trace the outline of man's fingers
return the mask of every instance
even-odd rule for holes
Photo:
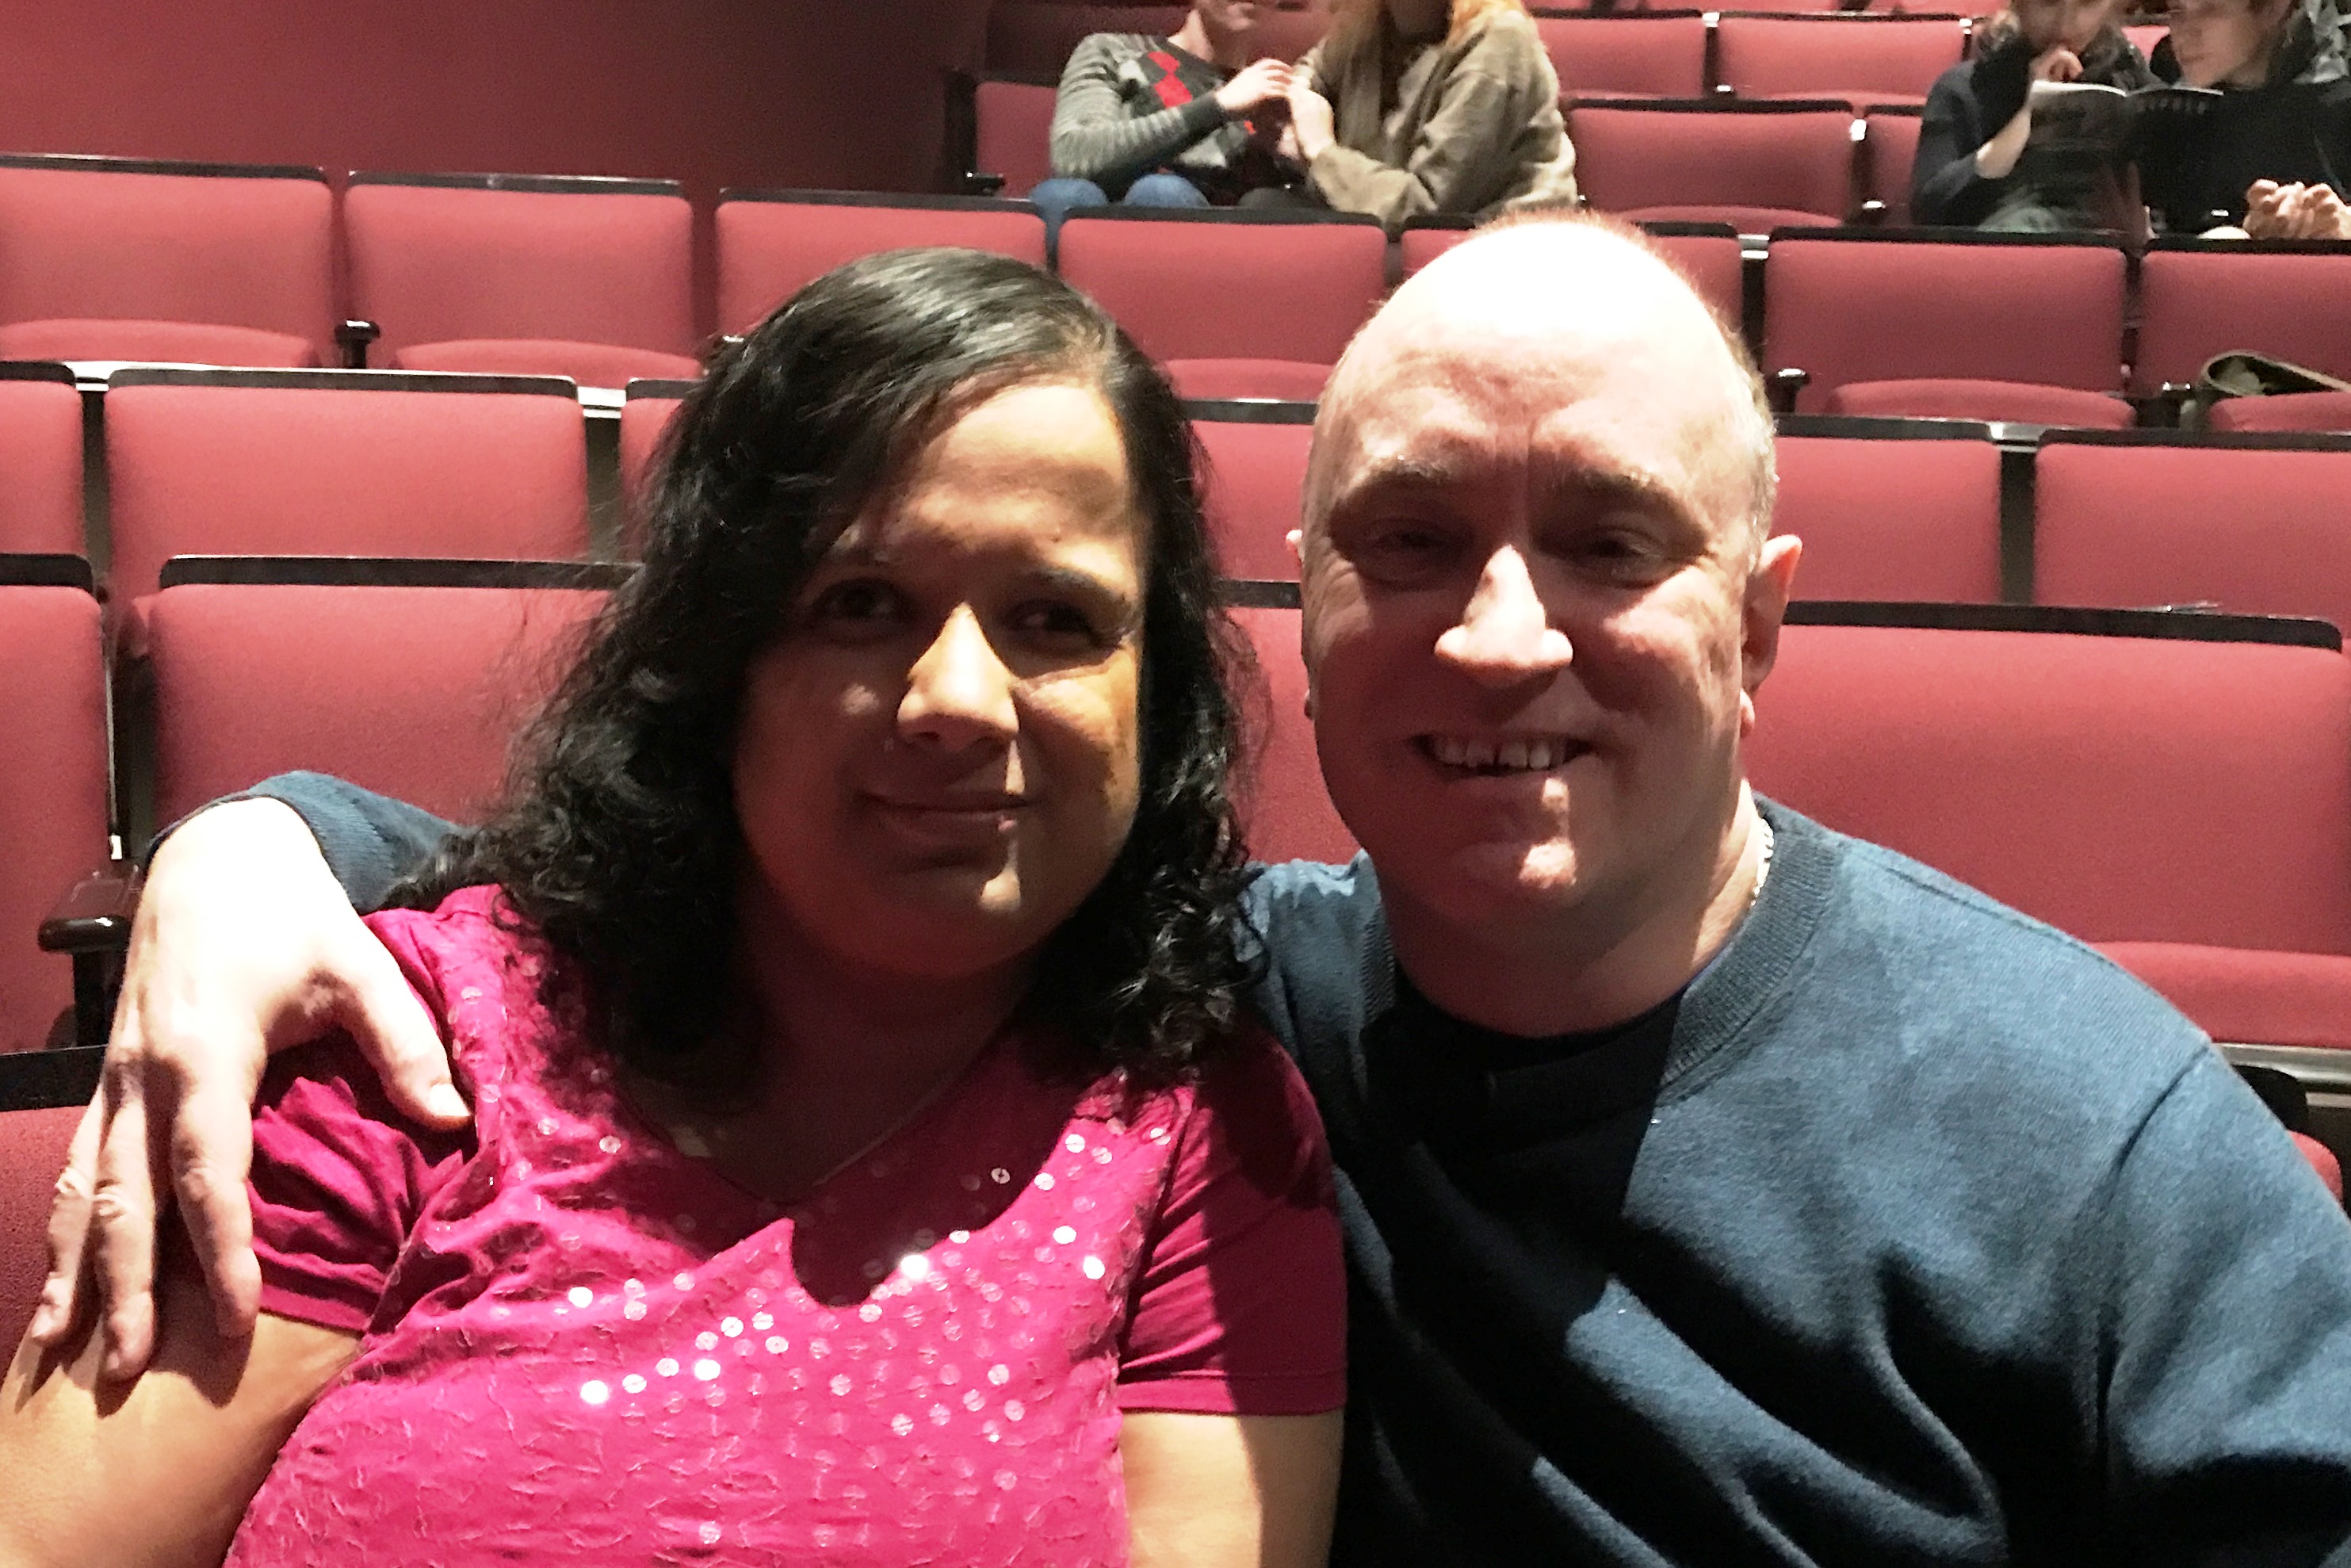
[[[193,1087],[179,1103],[169,1136],[172,1190],[214,1306],[217,1329],[225,1338],[236,1339],[251,1334],[257,1316],[261,1276],[252,1249],[252,1218],[246,1186],[251,1153],[250,1110],[235,1092],[218,1085]]]
[[[389,953],[364,931],[336,969],[345,989],[336,1018],[378,1070],[390,1098],[403,1112],[431,1125],[462,1126],[472,1113],[454,1085],[447,1051],[432,1019]]]
[[[112,1382],[130,1378],[144,1368],[152,1352],[154,1316],[152,1294],[156,1212],[144,1092],[138,1071],[127,1070],[114,1074],[116,1097],[113,1115],[101,1138],[94,1197],[94,1270],[100,1290],[105,1351],[100,1375]]]
[[[47,1230],[48,1270],[27,1334],[37,1344],[52,1345],[68,1333],[82,1304],[78,1299],[89,1227],[100,1138],[105,1121],[106,1096],[103,1085],[81,1115],[70,1143],[67,1165],[57,1179]]]

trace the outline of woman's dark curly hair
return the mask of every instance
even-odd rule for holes
[[[1015,384],[1065,380],[1097,388],[1116,416],[1140,511],[1149,520],[1140,700],[1140,799],[1130,834],[1103,881],[1047,943],[1026,1007],[1080,1050],[1090,1070],[1119,1065],[1146,1082],[1177,1076],[1233,1026],[1253,968],[1242,945],[1238,896],[1248,875],[1226,778],[1238,747],[1227,673],[1247,668],[1246,649],[1223,614],[1194,482],[1194,439],[1180,403],[1156,366],[1090,300],[1040,269],[977,251],[934,249],[889,253],[850,263],[806,286],[725,356],[684,402],[666,438],[643,569],[612,598],[583,654],[524,744],[507,802],[483,828],[458,838],[394,900],[427,907],[458,886],[493,882],[564,963],[550,967],[547,999],[585,1003],[611,1049],[641,1071],[706,1092],[739,1094],[757,1071],[748,1048],[717,1027],[731,1002],[738,870],[745,862],[729,770],[748,664],[775,635],[812,566],[929,440],[976,402]]]

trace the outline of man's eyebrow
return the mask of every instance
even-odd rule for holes
[[[1335,491],[1334,505],[1342,505],[1362,496],[1385,490],[1408,489],[1442,489],[1465,484],[1470,478],[1468,466],[1438,457],[1399,455],[1378,459],[1347,479]]]

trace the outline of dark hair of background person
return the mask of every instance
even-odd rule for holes
[[[1149,521],[1140,691],[1140,800],[1131,833],[1102,883],[1048,943],[1026,1004],[1027,1016],[1058,1026],[1087,1071],[1122,1066],[1144,1083],[1176,1078],[1235,1024],[1256,964],[1238,905],[1249,873],[1228,783],[1239,731],[1227,678],[1254,677],[1254,665],[1226,616],[1195,486],[1195,441],[1180,402],[1159,371],[1097,307],[1056,278],[1026,265],[972,250],[935,249],[886,253],[851,263],[809,284],[726,353],[683,403],[665,439],[643,568],[612,597],[580,658],[522,745],[506,802],[482,828],[458,836],[391,902],[428,909],[457,886],[495,882],[559,956],[541,988],[549,1006],[585,1005],[609,1049],[637,1070],[717,1102],[740,1099],[757,1080],[757,1054],[742,1030],[726,1029],[743,850],[729,769],[748,664],[773,639],[807,575],[842,531],[894,483],[927,440],[988,395],[1019,384],[1067,379],[1097,388],[1116,416],[1140,512]]]

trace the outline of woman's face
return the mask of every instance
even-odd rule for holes
[[[2012,0],[2012,9],[2023,36],[2036,54],[2056,47],[2064,47],[2078,56],[2090,46],[2120,9],[2121,0]]]
[[[2173,0],[2167,13],[2171,42],[2183,84],[2199,87],[2258,87],[2266,78],[2268,66],[2283,31],[2292,0]]]
[[[732,768],[736,809],[762,892],[819,953],[883,973],[967,978],[1025,960],[1099,883],[1125,841],[1138,800],[1138,692],[1148,522],[1138,511],[1115,416],[1095,390],[1067,384],[1024,384],[987,396],[933,439],[842,536],[809,578],[777,639],[751,664]]]

